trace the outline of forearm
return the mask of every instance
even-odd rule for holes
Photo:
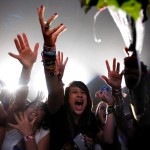
[[[15,100],[11,107],[13,107],[14,111],[22,111],[25,107],[25,103],[27,99],[29,91],[29,87],[26,85],[22,86],[21,86],[16,90],[15,95]]]
[[[34,137],[33,139],[31,139],[27,141],[25,141],[25,144],[26,150],[32,150],[30,149],[34,150],[38,150],[38,148]]]
[[[0,128],[0,149],[1,149],[5,135],[5,127],[3,126],[1,127]]]
[[[52,114],[56,112],[64,103],[64,90],[62,81],[59,80],[57,76],[58,75],[52,76],[50,77],[45,74],[46,80],[48,91],[48,107],[51,114],[52,112]]]
[[[105,142],[109,144],[112,144],[113,142],[114,137],[115,123],[115,119],[113,111],[112,113],[111,113],[107,115],[107,119],[106,123],[103,128],[103,131],[102,138],[104,141]]]
[[[42,59],[43,63],[45,76],[48,92],[48,105],[50,113],[55,113],[60,107],[63,103],[64,93],[63,84],[61,80],[60,80],[56,74],[56,48],[54,47],[50,47],[44,46],[43,49],[42,55]]]
[[[27,67],[25,67],[23,66],[22,70],[19,81],[19,85],[27,85],[29,83],[32,69],[33,66]]]
[[[122,93],[122,89],[120,88],[118,89],[113,89],[112,92],[114,98],[115,104],[115,108],[114,115],[115,113],[116,122],[119,126],[119,128],[126,132],[128,128],[127,127],[127,121],[125,117],[124,110],[124,106]]]
[[[112,94],[114,101],[115,113],[115,117],[118,117],[119,118],[123,116],[124,115],[123,110],[123,102],[122,95],[122,91],[121,87],[116,89],[114,88],[112,88]]]
[[[15,93],[15,100],[11,107],[10,108],[14,111],[22,111],[25,107],[25,103],[28,96],[29,90],[28,84],[30,80],[31,73],[33,65],[27,67],[23,66],[22,69],[22,70],[19,81],[19,86]]]

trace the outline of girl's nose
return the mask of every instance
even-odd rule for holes
[[[79,91],[77,95],[80,97],[82,97],[82,93],[80,92]]]

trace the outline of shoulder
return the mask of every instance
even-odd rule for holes
[[[39,143],[40,140],[48,134],[50,133],[50,130],[49,129],[45,130],[42,128],[41,128],[37,130],[35,134],[35,137],[36,143]]]

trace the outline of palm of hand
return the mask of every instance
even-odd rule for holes
[[[68,59],[68,57],[66,58],[64,62],[63,61],[64,57],[63,59],[63,52],[58,51],[57,59],[56,63],[57,61],[56,66],[56,71],[57,73],[60,77],[61,79],[63,76],[64,72]]]
[[[29,120],[21,120],[19,124],[18,123],[18,128],[24,135],[28,134],[26,135],[31,134],[32,130],[32,127],[33,129],[31,122],[30,124]]]
[[[106,65],[108,73],[108,77],[104,76],[101,76],[106,82],[108,84],[113,88],[120,88],[121,86],[122,79],[122,75],[120,73],[119,75],[120,67],[120,63],[118,63],[120,62],[116,63],[116,58],[114,58],[113,61],[112,70],[110,67],[108,60],[106,60]]]
[[[36,60],[36,54],[35,56],[34,52],[31,51],[30,48],[27,48],[23,49],[19,55],[19,59],[22,64],[27,67],[32,66],[32,65]]]
[[[112,71],[108,73],[108,78],[107,82],[111,87],[118,88],[120,87],[122,79],[121,75],[115,71]]]

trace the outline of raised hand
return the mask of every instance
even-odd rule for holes
[[[23,33],[22,36],[19,34],[18,33],[17,38],[14,39],[15,44],[17,49],[19,53],[19,55],[17,55],[13,53],[9,52],[9,55],[16,59],[18,59],[23,66],[27,68],[30,67],[32,67],[35,62],[37,58],[37,56],[39,45],[38,43],[35,44],[34,51],[31,50],[27,37],[25,33]]]
[[[43,101],[43,100],[45,97],[44,92],[42,91],[38,91],[37,97],[34,99],[38,101]]]
[[[56,74],[58,75],[59,79],[62,79],[64,73],[65,67],[67,63],[68,59],[68,57],[66,58],[64,62],[63,61],[63,52],[58,51],[57,57],[56,60]]]
[[[37,118],[36,116],[32,121],[33,122],[30,122],[25,112],[19,112],[19,113],[17,116],[15,113],[15,118],[17,122],[17,125],[9,123],[10,126],[19,130],[24,136],[29,135],[33,133],[33,127],[35,122]]]
[[[41,27],[42,32],[44,40],[44,45],[48,46],[49,47],[55,47],[55,45],[57,38],[66,28],[63,24],[58,25],[58,26],[53,29],[50,28],[50,26],[54,20],[58,17],[58,14],[57,13],[53,15],[52,15],[46,22],[44,18],[45,6],[42,5],[42,6],[37,9],[38,14],[39,18],[39,20]]]
[[[122,74],[119,74],[120,70],[120,65],[119,61],[116,65],[116,60],[114,57],[113,62],[112,70],[111,71],[110,66],[108,60],[106,60],[106,65],[108,73],[108,77],[107,77],[103,75],[101,77],[105,80],[107,84],[111,86],[113,88],[120,88],[121,86],[122,78]]]
[[[104,89],[102,91],[102,89],[98,91],[95,93],[95,98],[98,99],[102,100],[103,101],[109,105],[113,105],[114,104],[112,95],[111,94],[111,93]]]

